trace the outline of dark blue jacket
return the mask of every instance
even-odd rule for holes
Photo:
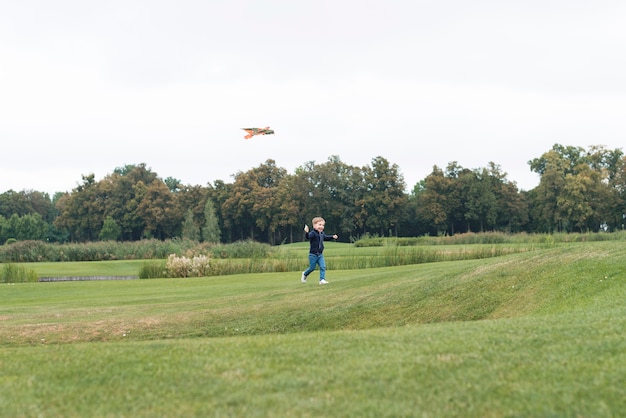
[[[324,234],[324,232],[320,233],[314,229],[309,232],[305,234],[307,239],[310,241],[310,253],[313,254],[320,255],[323,253],[324,247],[323,241],[329,241],[333,239],[333,236]]]

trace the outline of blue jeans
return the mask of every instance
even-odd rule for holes
[[[308,257],[309,257],[309,265],[308,269],[304,271],[304,275],[307,276],[316,269],[316,265],[319,265],[320,269],[320,280],[324,280],[325,278],[326,267],[325,260],[323,254],[314,254],[310,253]]]

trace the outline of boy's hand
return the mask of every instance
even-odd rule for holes
[[[338,235],[336,233],[334,236],[333,234],[333,239],[336,239],[334,240],[338,239]]]
[[[305,224],[304,228],[304,232],[306,233],[310,232],[309,231],[308,225]]]

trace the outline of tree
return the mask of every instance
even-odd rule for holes
[[[216,217],[215,207],[211,199],[207,199],[204,211],[205,225],[202,231],[202,236],[204,241],[210,243],[219,243],[221,238],[221,233],[217,216]]]
[[[167,186],[170,191],[174,193],[178,192],[180,190],[181,186],[181,181],[177,179],[170,176],[165,179],[164,182]]]
[[[529,209],[527,201],[526,194],[519,191],[515,183],[507,182],[502,182],[495,191],[498,203],[498,213],[497,224],[499,229],[508,232],[519,232],[524,231],[528,224],[528,211]]]
[[[94,173],[86,176],[82,175],[83,183],[76,187],[73,192],[63,195],[57,202],[57,207],[59,211],[59,215],[54,222],[55,226],[68,231],[71,241],[85,242],[86,241],[96,241],[100,232],[105,214],[103,205],[106,201],[105,197],[101,195],[97,184],[94,178]]]
[[[218,220],[218,224],[221,234],[221,240],[227,242],[232,242],[233,238],[232,229],[226,227],[224,219],[226,217],[226,213],[224,210],[224,203],[230,195],[233,184],[228,184],[221,180],[217,180],[207,191],[207,199],[211,199],[215,204],[214,204],[216,216]]]
[[[437,233],[431,228],[431,225],[423,220],[419,214],[419,203],[421,200],[421,196],[425,189],[425,180],[423,179],[414,185],[408,197],[408,201],[400,224],[400,228],[403,233],[402,236],[413,237]]]
[[[576,168],[581,164],[588,164],[589,160],[585,154],[583,147],[565,146],[558,144],[554,144],[551,150],[539,157],[529,161],[528,163],[532,171],[542,175],[552,166],[552,170],[554,167],[555,158],[560,161],[559,168],[564,174],[571,174],[576,172]]]
[[[179,234],[182,223],[182,216],[179,209],[175,203],[173,195],[163,181],[156,179],[146,187],[141,181],[136,186],[136,196],[140,198],[136,210],[137,215],[141,218],[145,225],[143,236],[147,238],[153,237],[161,240],[175,237]]]
[[[610,222],[611,227],[615,229],[624,229],[626,217],[626,157],[622,157],[617,165],[616,175],[611,179],[610,184],[611,195],[607,205],[609,210],[606,210],[608,222]]]
[[[625,196],[626,188],[626,178],[623,173],[626,168],[626,162],[622,149],[608,150],[601,146],[591,146],[588,155],[591,162],[591,167],[600,174],[599,183],[597,185],[597,195],[592,203],[597,221],[596,223],[606,229],[612,231],[622,228],[626,206]]]
[[[301,231],[302,225],[306,222],[304,216],[305,209],[304,204],[304,197],[308,189],[300,185],[307,181],[302,174],[302,168],[297,168],[295,175],[286,175],[281,181],[276,191],[276,195],[280,206],[279,209],[281,215],[278,220],[278,224],[285,232],[285,239],[292,243],[294,242],[294,225],[299,236],[299,231]]]
[[[277,167],[274,160],[268,159],[265,163],[244,173],[239,173],[235,176],[235,180],[230,197],[223,203],[223,211],[226,215],[225,223],[229,228],[237,225],[240,229],[241,239],[245,238],[247,228],[247,238],[255,240],[255,233],[265,233],[267,242],[271,244],[276,240],[274,234],[280,222],[280,215],[279,211],[280,205],[277,194],[279,183],[286,174],[286,170]]]
[[[391,164],[384,158],[379,156],[372,160],[372,165],[363,168],[364,192],[361,197],[361,211],[367,210],[367,219],[365,223],[368,229],[376,232],[382,236],[386,236],[388,232],[396,236],[398,235],[397,227],[402,216],[402,210],[407,205],[408,199],[404,192],[406,185],[397,165]]]
[[[351,166],[342,162],[338,156],[332,156],[324,164],[316,165],[311,161],[300,173],[301,177],[298,181],[298,187],[305,193],[302,198],[304,222],[310,222],[314,216],[323,216],[332,230],[342,237],[352,237],[355,232],[358,207],[356,203],[360,198],[362,191],[362,183],[361,170],[357,167]],[[303,228],[299,224],[298,229]]]
[[[208,189],[201,186],[188,186],[180,186],[177,192],[173,193],[175,204],[179,207],[181,211],[191,210],[193,214],[193,218],[196,225],[203,225],[204,221],[204,209],[205,203],[208,197]]]
[[[254,239],[254,231],[255,223],[252,217],[252,209],[254,204],[253,191],[258,185],[254,173],[246,173],[240,172],[235,175],[235,180],[229,192],[228,196],[222,205],[222,210],[224,214],[224,219],[225,227],[232,230],[233,237],[237,237],[242,240],[247,238]]]
[[[20,217],[15,213],[5,220],[2,231],[4,236],[3,238],[3,242],[11,238],[19,241],[19,221]]]
[[[274,160],[268,160],[257,168],[252,170],[257,180],[258,187],[254,187],[252,191],[254,200],[251,213],[256,225],[260,231],[265,232],[267,236],[267,243],[273,244],[282,240],[276,236],[277,231],[280,224],[280,202],[278,196],[278,192],[280,184],[286,175],[286,170],[282,168],[277,167]]]
[[[562,218],[567,220],[567,224],[570,232],[576,230],[583,232],[587,232],[591,229],[597,231],[600,224],[592,225],[592,220],[595,213],[592,203],[596,200],[598,193],[598,172],[594,172],[589,166],[583,165],[576,174],[568,174],[565,176],[563,188],[557,200],[557,206]]]
[[[542,155],[539,159],[535,159],[530,161],[531,170],[535,171],[541,175],[539,185],[534,189],[533,198],[533,209],[531,214],[535,221],[536,225],[541,231],[550,233],[554,231],[563,229],[567,220],[562,218],[562,213],[558,211],[559,205],[559,198],[565,184],[565,177],[568,172],[571,173],[570,165],[557,150],[554,149]]]
[[[496,199],[496,229],[508,232],[519,232],[525,229],[528,223],[528,206],[525,197],[518,189],[516,183],[507,180],[507,174],[501,170],[500,166],[492,162],[489,162],[488,177],[490,185]]]
[[[429,224],[434,231],[433,232],[438,235],[445,233],[448,228],[448,192],[451,186],[451,180],[444,175],[443,171],[435,165],[431,173],[424,180],[423,190],[416,196],[417,202],[417,215],[425,224]]]
[[[182,238],[194,241],[199,241],[200,235],[200,228],[196,224],[194,220],[194,216],[192,210],[188,209],[184,220],[182,226]]]
[[[538,158],[529,161],[530,168],[541,175],[540,184],[532,193],[531,217],[537,228],[550,233],[554,230],[573,231],[599,230],[601,226],[611,229],[619,226],[624,210],[623,202],[620,198],[619,184],[622,154],[621,150],[610,151],[601,146],[592,146],[587,152],[582,148],[555,144],[552,149]]]
[[[150,184],[158,178],[156,174],[146,167],[144,163],[137,165],[127,165],[116,168],[112,174],[105,181],[111,181],[110,206],[108,212],[118,223],[122,229],[123,237],[124,240],[138,240],[144,237],[146,232],[146,225],[145,221],[137,211],[138,206],[143,198],[143,194],[145,191],[145,186]]]
[[[111,216],[107,216],[104,221],[103,226],[99,234],[99,239],[102,241],[116,241],[120,238],[121,234],[121,229],[119,226]]]
[[[493,188],[490,180],[488,171],[485,168],[480,171],[478,170],[464,174],[460,180],[463,184],[465,191],[465,209],[464,218],[469,222],[478,222],[478,231],[484,232],[486,228],[494,228],[497,215],[497,203]],[[470,224],[468,225],[467,231],[472,231]]]
[[[27,213],[31,213],[32,209],[24,193],[19,193],[12,190],[8,190],[0,195],[0,214],[6,218],[8,218],[14,214],[21,216]]]
[[[0,243],[3,243],[12,238],[18,241],[31,240],[45,240],[48,230],[48,225],[38,213],[30,214],[19,216],[15,213],[7,219],[0,215]]]

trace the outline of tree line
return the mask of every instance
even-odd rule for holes
[[[362,168],[346,164],[337,156],[332,156],[324,163],[308,162],[290,174],[270,159],[257,167],[235,174],[231,183],[219,180],[205,186],[184,185],[173,177],[162,179],[143,163],[118,167],[98,182],[93,174],[82,176],[82,182],[70,192],[56,193],[52,198],[46,193],[34,191],[10,191],[0,194],[0,244],[17,240],[42,240],[51,242],[132,241],[153,238],[161,240],[181,238],[199,241],[228,243],[243,240],[254,240],[271,244],[302,241],[302,227],[315,216],[324,216],[330,232],[339,234],[341,240],[350,241],[366,235],[392,236],[452,235],[457,233],[490,231],[539,233],[612,231],[623,229],[626,210],[626,160],[621,149],[610,150],[602,146],[578,147],[555,144],[548,152],[528,162],[530,170],[540,175],[539,185],[530,191],[519,190],[496,163],[490,162],[486,168],[467,169],[452,161],[445,169],[435,165],[430,173],[407,193],[404,179],[398,166],[379,156]]]

